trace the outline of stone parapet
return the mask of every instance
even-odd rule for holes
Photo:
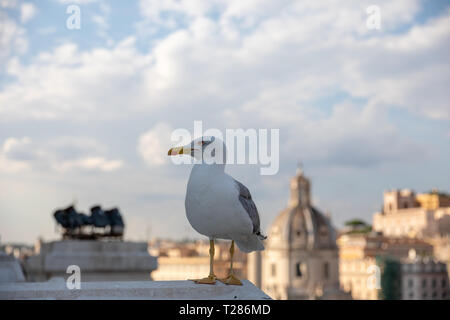
[[[68,300],[78,299],[89,300],[117,299],[184,300],[262,300],[271,298],[247,280],[243,280],[243,286],[236,286],[226,285],[218,281],[215,285],[196,284],[192,281],[129,281],[107,282],[91,282],[81,283],[81,288],[69,290],[66,286],[66,282],[62,280],[58,280],[38,283],[16,283],[0,284],[0,299],[40,299],[51,300],[55,299]]]

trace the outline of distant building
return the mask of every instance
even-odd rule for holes
[[[24,282],[25,278],[22,269],[18,260],[13,256],[0,251],[0,283],[19,282]]]
[[[358,234],[344,234],[340,235],[337,241],[339,248],[339,255],[341,260],[361,259],[367,257],[374,257],[378,255],[384,255],[398,259],[407,258],[413,249],[416,254],[416,256],[427,257],[433,256],[433,246],[427,242],[421,239],[415,239],[406,237],[396,238],[387,237],[383,235],[371,232],[372,233]]]
[[[381,274],[381,288],[379,295],[379,299],[400,300],[449,300],[449,285],[448,276],[445,264],[428,258],[411,258],[398,261],[384,257],[376,260],[383,271]]]
[[[449,276],[449,280],[450,278],[450,236],[446,236],[444,237],[439,237],[435,238],[427,239],[428,242],[433,245],[433,254],[436,259],[446,264],[447,266],[447,272]]]
[[[386,257],[395,261],[406,259],[414,252],[414,257],[429,257],[433,256],[433,246],[423,240],[404,237],[402,238],[389,238],[379,234],[373,233],[354,234],[349,233],[339,236],[337,241],[339,248],[339,274],[341,286],[345,291],[350,292],[354,299],[375,300],[380,299],[381,281],[382,271],[380,267],[380,263],[377,258],[382,257]]]
[[[436,210],[440,208],[450,207],[450,195],[442,193],[439,193],[436,189],[431,192],[417,195],[416,199],[422,208],[429,210]]]
[[[154,280],[181,280],[203,278],[209,274],[209,241],[183,242],[166,241],[164,242],[154,241],[149,244],[151,254],[158,256],[158,269],[153,272],[152,276]],[[217,277],[224,278],[228,275],[230,266],[229,255],[229,251],[230,241],[215,241],[214,271]],[[247,255],[243,253],[236,247],[233,262],[233,269],[237,277],[243,279],[247,278],[246,257]]]
[[[377,267],[376,259],[373,257],[368,257],[361,259],[353,259],[340,261],[339,271],[341,287],[352,296],[353,299],[364,300],[378,300],[378,292],[380,287],[377,287],[376,283],[377,279],[374,277],[378,276],[376,267]]]
[[[382,211],[374,214],[373,221],[373,230],[381,232],[386,236],[401,237],[405,236],[425,238],[430,237],[440,237],[450,235],[450,196],[436,191],[435,192],[416,195],[412,190],[406,189],[404,190],[398,190],[388,191],[384,193],[384,201]]]
[[[18,260],[22,260],[31,255],[34,253],[34,249],[32,245],[23,244],[19,244],[9,243],[10,244],[5,244],[0,247],[2,247],[0,250],[4,252],[8,255],[12,256]]]
[[[406,262],[401,265],[401,300],[447,300],[450,298],[449,281],[446,266],[444,263],[424,259],[412,262]]]
[[[279,213],[269,230],[265,251],[252,253],[249,257],[248,270],[250,280],[260,286],[262,290],[275,299],[349,299],[349,295],[340,290],[339,283],[339,274],[338,249],[336,243],[336,233],[329,218],[323,214],[311,204],[310,181],[304,176],[302,171],[298,170],[297,174],[291,181],[291,195],[287,208]]]

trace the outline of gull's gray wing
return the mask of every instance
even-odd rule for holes
[[[251,195],[247,187],[238,181],[234,179],[235,182],[239,192],[239,200],[241,203],[243,207],[248,214],[252,222],[253,226],[253,233],[264,238],[265,237],[261,235],[260,228],[260,220],[259,216],[258,211],[254,202],[251,197]]]

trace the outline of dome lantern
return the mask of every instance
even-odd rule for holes
[[[296,175],[291,179],[290,186],[290,197],[289,206],[297,206],[306,207],[311,205],[310,196],[310,183],[308,179],[304,175],[301,166],[298,167]]]

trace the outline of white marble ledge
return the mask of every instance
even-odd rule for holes
[[[136,299],[173,300],[260,300],[272,299],[248,280],[243,280],[243,286],[226,285],[218,281],[215,285],[197,284],[191,281],[126,281],[104,282],[91,282],[81,283],[81,289],[67,289],[65,281],[61,278],[60,281],[53,281],[34,283],[10,283],[0,284],[0,299],[16,299],[75,300],[79,299],[84,300]]]

